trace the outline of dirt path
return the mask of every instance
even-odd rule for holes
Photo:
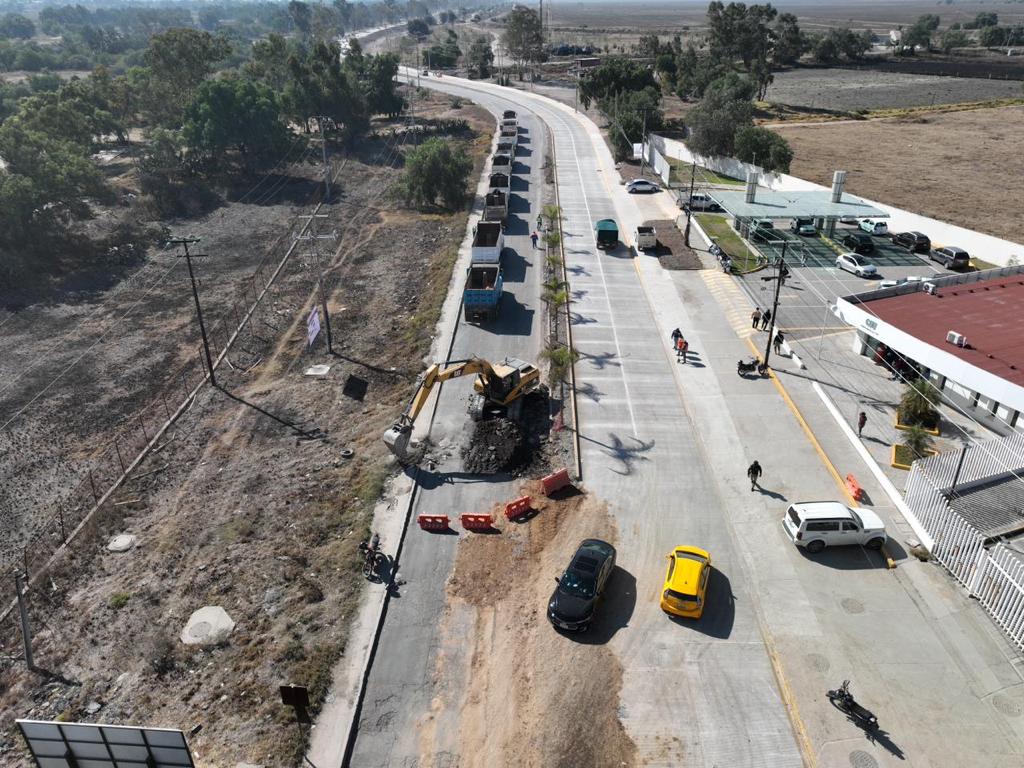
[[[574,638],[554,631],[545,614],[553,577],[560,573],[582,539],[595,536],[615,543],[616,531],[604,503],[584,493],[561,501],[545,500],[535,482],[523,490],[534,498],[538,514],[526,524],[505,524],[500,535],[464,537],[447,590],[454,610],[472,614],[473,631],[465,641],[470,666],[468,687],[457,701],[436,701],[438,710],[451,706],[459,710],[459,752],[465,766],[515,765],[520,766],[629,766],[635,764],[635,747],[617,718],[623,668],[606,643],[610,635],[599,619],[590,632]],[[458,634],[450,608],[446,630]],[[426,752],[430,750],[429,730],[423,739]],[[500,507],[495,509],[496,518],[503,520]]]

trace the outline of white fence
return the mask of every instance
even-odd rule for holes
[[[905,502],[932,541],[925,542],[933,555],[979,602],[1018,647],[1024,650],[1024,554],[1015,552],[1000,542],[986,549],[984,536],[949,505],[947,495],[954,485],[961,489],[966,485],[1005,476],[1008,482],[1024,482],[1020,476],[1024,469],[1024,435],[1016,433],[1008,437],[974,443],[963,456],[957,452],[943,454],[915,462],[909,474],[905,492]]]
[[[657,149],[650,140],[644,144],[644,149],[647,162],[661,178],[666,188],[669,186],[671,168],[668,162],[661,152]]]
[[[1024,245],[927,217],[889,205],[864,198],[867,203],[885,211],[889,214],[888,224],[891,231],[921,231],[927,234],[935,246],[953,245],[964,248],[973,255],[999,266],[1006,266],[1011,263],[1024,263]],[[663,155],[687,162],[695,162],[718,173],[738,179],[746,179],[746,174],[751,171],[759,174],[759,183],[768,188],[779,191],[795,191],[826,190],[830,188],[788,174],[766,173],[756,166],[731,157],[718,156],[706,157],[693,154],[688,150],[683,142],[652,134],[649,141]]]

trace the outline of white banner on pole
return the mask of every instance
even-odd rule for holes
[[[633,143],[633,159],[638,160],[643,158],[643,143]]]
[[[307,320],[307,332],[308,346],[312,346],[319,333],[321,328],[318,307],[314,306]]]

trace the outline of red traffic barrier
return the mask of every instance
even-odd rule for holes
[[[429,531],[437,531],[448,530],[450,527],[449,517],[445,515],[420,514],[416,519],[421,529]]]
[[[506,505],[504,513],[507,520],[511,520],[519,518],[523,516],[530,511],[531,505],[531,498],[528,496],[524,496],[513,501]]]
[[[854,501],[861,501],[864,495],[864,491],[857,481],[852,473],[851,473],[846,476],[845,482],[846,487]]]
[[[563,468],[550,475],[544,477],[541,482],[544,494],[549,496],[554,492],[570,485],[570,479],[567,469]]]
[[[460,516],[461,525],[467,530],[472,531],[487,531],[493,529],[493,517],[489,514],[473,514],[465,513]]]

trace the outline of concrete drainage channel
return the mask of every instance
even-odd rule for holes
[[[516,423],[503,419],[479,422],[462,453],[466,471],[478,473],[491,473],[508,469],[528,471],[534,464],[537,435],[535,426],[541,414],[545,425],[550,422],[549,399],[544,389],[545,397],[528,396],[524,405],[522,422],[527,426],[524,431]],[[350,766],[358,736],[358,726],[363,710],[369,678],[375,661],[391,600],[394,595],[393,585],[387,585],[368,651],[349,725],[341,765]],[[421,469],[417,466],[412,479],[412,487],[405,508],[401,534],[394,555],[391,573],[393,577],[398,573],[405,542],[413,521],[413,514],[419,498]],[[569,391],[573,426],[577,421],[574,364],[569,367],[570,386]],[[578,430],[573,429],[573,451],[577,479],[582,475]],[[554,141],[545,123],[555,171],[554,189],[556,206],[559,203]],[[451,360],[460,323],[457,314],[445,358]],[[430,412],[430,429],[434,425],[443,384],[438,385],[438,391]],[[559,216],[558,226],[562,274],[567,285],[561,223]],[[573,351],[571,325],[566,313],[567,346]],[[351,449],[341,451],[342,458],[347,459],[353,456]],[[544,404],[544,414],[537,413],[539,404]],[[484,176],[488,173],[485,165]]]

